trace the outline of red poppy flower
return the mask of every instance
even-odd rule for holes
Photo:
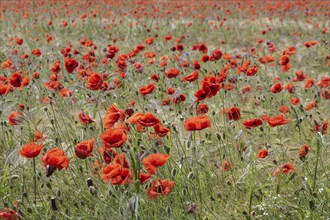
[[[131,172],[128,168],[124,168],[121,164],[115,163],[114,164],[110,164],[104,168],[102,169],[102,173],[103,173],[101,177],[103,181],[109,181],[114,185],[121,185],[128,184],[132,183],[133,177],[132,173]]]
[[[235,120],[235,121],[239,119],[241,114],[240,112],[240,108],[236,107],[232,107],[231,109],[226,112],[227,114],[228,119],[231,120]]]
[[[146,39],[146,44],[150,45],[153,44],[154,40],[154,38],[152,37],[150,37]]]
[[[95,122],[95,120],[91,118],[88,114],[81,112],[78,116],[81,123],[85,124],[89,124]]]
[[[95,139],[91,139],[78,143],[75,147],[75,153],[77,157],[81,159],[85,159],[87,157],[92,156],[93,147],[94,145]]]
[[[286,106],[284,105],[280,107],[278,111],[284,114],[288,112],[289,112],[289,108]]]
[[[110,164],[117,155],[116,151],[112,150],[114,149],[101,147],[100,149],[99,147],[99,151],[102,157],[105,162],[105,163]]]
[[[14,87],[21,87],[22,79],[22,75],[20,73],[16,72],[17,73],[14,73],[10,76],[8,80],[11,86],[12,85]]]
[[[153,115],[152,113],[148,112],[143,115],[143,116],[138,119],[137,123],[140,125],[144,127],[149,127],[154,126],[159,123],[160,123],[160,120]]]
[[[39,131],[35,131],[34,136],[34,142],[36,142],[44,140],[43,134]]]
[[[23,39],[21,38],[16,38],[16,42],[18,45],[22,45],[23,43]]]
[[[323,88],[326,88],[330,86],[330,77],[322,77],[321,79],[317,84],[317,86],[319,86]]]
[[[317,107],[317,105],[316,101],[311,101],[311,102],[306,104],[305,109],[307,111],[311,110],[316,107]]]
[[[96,91],[97,90],[101,89],[103,84],[103,80],[101,76],[99,75],[100,74],[94,73],[89,77],[88,78],[86,86],[88,89]]]
[[[107,109],[107,113],[106,111],[103,121],[105,129],[106,128],[111,128],[116,122],[120,120],[120,121],[124,121],[126,116],[124,112],[124,111],[121,110],[117,108],[118,107],[114,104],[113,104]]]
[[[116,129],[108,128],[100,137],[103,141],[103,145],[107,148],[114,148],[112,147],[118,148],[122,146],[128,139],[127,131],[124,129]]]
[[[155,132],[159,137],[163,137],[167,135],[170,131],[170,129],[164,126],[160,123],[159,123],[155,125],[154,128]]]
[[[232,163],[230,161],[226,160],[222,163],[222,170],[226,171],[230,171],[233,167]]]
[[[144,86],[139,89],[139,93],[143,96],[144,96],[153,92],[155,88],[156,88],[154,84],[151,84]]]
[[[78,62],[75,60],[71,58],[66,58],[64,62],[65,66],[66,69],[68,73],[72,73],[75,69],[77,66],[78,68]]]
[[[41,52],[39,48],[33,50],[32,49],[31,54],[38,56],[36,57],[40,57],[42,53]]]
[[[207,115],[201,115],[199,116],[185,120],[184,123],[184,127],[186,131],[191,131],[202,130],[206,128],[211,127],[211,124],[209,119]]]
[[[14,126],[15,125],[19,125],[19,123],[21,123],[23,118],[23,114],[20,112],[13,112],[9,115],[8,120],[9,118],[9,124]]]
[[[24,145],[22,149],[20,151],[19,149],[19,154],[24,157],[29,159],[32,158],[37,157],[40,153],[42,149],[42,144],[39,145],[33,142],[25,145]]]
[[[310,88],[314,85],[315,81],[313,78],[308,79],[305,83],[304,89],[305,87],[305,89],[309,89]]]
[[[278,83],[274,84],[271,88],[271,92],[277,94],[275,93],[280,93],[281,92],[283,88],[281,84],[282,83]]]
[[[207,113],[209,109],[207,104],[198,104],[197,106],[197,110],[196,111],[197,115],[206,114]]]
[[[301,157],[306,157],[309,151],[309,147],[307,145],[303,145],[298,151],[298,156]]]
[[[277,175],[280,173],[287,174],[294,171],[294,165],[288,162],[287,162],[276,170],[275,170],[273,174],[276,176]]]
[[[182,80],[184,82],[192,82],[196,80],[197,80],[199,75],[198,76],[198,72],[197,70],[188,75],[183,77]]]
[[[66,88],[64,88],[60,90],[59,93],[62,97],[71,97],[73,93],[72,91]]]
[[[7,95],[9,93],[14,91],[14,87],[9,85],[5,85],[0,83],[0,95]]]
[[[136,124],[141,117],[145,115],[142,113],[137,112],[125,121],[130,124]]]
[[[314,131],[317,132],[322,132],[322,134],[325,134],[326,131],[328,126],[328,121],[324,121],[322,125],[318,124],[320,125],[315,125],[314,127]]]
[[[143,184],[149,180],[151,176],[151,174],[147,173],[140,173],[140,178],[139,176],[140,182],[140,184]]]
[[[160,195],[165,196],[163,195],[167,195],[171,193],[174,187],[174,181],[164,180],[158,179],[158,181],[156,180],[153,181],[151,187],[147,189],[147,194],[151,199],[155,199]]]
[[[50,150],[46,152],[46,153],[42,158],[43,163],[46,168],[46,175],[47,177],[51,176],[53,172],[57,169],[62,170],[60,169],[67,168],[68,168],[69,162],[69,160],[64,151],[58,148],[54,148]]]
[[[263,116],[262,118],[267,121],[270,126],[273,127],[274,127],[287,124],[291,121],[289,119],[285,119],[284,116],[285,115],[279,114],[281,115],[271,117],[267,116]]]
[[[149,173],[153,175],[156,174],[157,170],[159,166],[164,166],[167,161],[170,157],[171,156],[167,154],[157,153],[156,154],[152,154],[143,159],[142,162],[144,166],[148,172]]]
[[[293,80],[293,82],[304,81],[307,76],[308,75],[306,75],[301,71],[299,71],[295,73],[296,76]]]
[[[300,103],[300,99],[296,97],[294,97],[290,99],[290,103],[294,105],[299,105]]]
[[[289,62],[290,61],[288,56],[284,55],[282,55],[280,59],[280,65],[284,66],[288,64]]]
[[[181,71],[175,68],[171,68],[165,72],[165,76],[168,78],[173,78],[179,75],[180,72]]]
[[[257,118],[252,119],[246,120],[242,122],[244,126],[248,129],[250,129],[256,127],[257,127],[263,124],[261,119]]]
[[[20,216],[19,215],[16,211],[12,209],[5,208],[2,210],[0,210],[0,219],[7,220],[20,220]]]
[[[257,158],[261,159],[262,158],[266,158],[264,157],[268,156],[268,150],[267,149],[263,149],[261,150],[260,150],[257,156]]]
[[[61,68],[60,67],[60,62],[58,61],[56,61],[51,68],[52,73],[56,74],[59,73]]]

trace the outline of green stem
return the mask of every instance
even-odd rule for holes
[[[34,174],[34,203],[36,207],[37,195],[37,191],[36,187],[37,188],[36,186],[37,182],[36,169],[36,165],[35,158],[33,158],[33,162]]]

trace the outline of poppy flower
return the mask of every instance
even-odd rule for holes
[[[209,109],[207,104],[198,104],[197,106],[197,110],[196,111],[197,115],[206,114],[207,113]]]
[[[181,71],[175,68],[171,68],[165,72],[165,76],[168,78],[173,78],[179,75],[180,72]]]
[[[289,62],[290,61],[288,56],[284,55],[282,55],[280,59],[280,65],[284,66],[288,64]]]
[[[322,125],[319,124],[314,126],[314,131],[317,132],[322,132],[320,133],[325,134],[326,131],[328,126],[328,121],[324,121]]]
[[[138,119],[137,123],[140,125],[145,127],[149,127],[157,125],[159,122],[160,124],[160,120],[153,115],[152,113],[148,112],[143,115],[143,116]]]
[[[75,153],[77,157],[81,159],[85,159],[87,157],[92,156],[93,147],[94,145],[95,139],[91,139],[78,143],[75,147]]]
[[[12,209],[5,208],[2,210],[0,210],[0,219],[7,220],[20,220],[20,216],[19,215],[16,211]]]
[[[305,87],[305,89],[309,89],[310,88],[314,85],[315,81],[313,78],[308,79],[305,83],[304,89]]]
[[[275,176],[279,174],[280,173],[287,174],[294,171],[294,165],[288,162],[286,163],[285,164],[281,166],[272,173],[275,175]]]
[[[125,121],[128,123],[131,124],[136,124],[141,117],[144,116],[144,113],[137,112],[135,113]]]
[[[71,97],[73,93],[74,92],[66,88],[64,88],[60,90],[59,93],[62,97]]]
[[[225,160],[222,164],[222,170],[226,171],[226,172],[230,171],[233,167],[232,163],[228,160]]]
[[[160,123],[159,123],[155,125],[154,128],[155,132],[159,137],[163,137],[167,135],[170,131],[170,129],[164,126]]]
[[[251,92],[252,91],[252,87],[250,86],[246,86],[242,88],[241,93],[244,94],[248,92]]]
[[[114,149],[101,147],[100,149],[99,147],[99,151],[102,157],[105,162],[105,163],[110,164],[117,155],[116,151],[112,150]]]
[[[35,131],[34,136],[34,142],[36,142],[44,140],[43,134],[39,131]]]
[[[127,131],[124,129],[116,129],[108,128],[100,137],[103,141],[103,145],[107,148],[114,148],[112,147],[118,148],[122,146],[128,139]]]
[[[56,74],[60,72],[61,68],[60,67],[60,62],[58,61],[56,61],[51,68],[52,73]]]
[[[170,87],[166,90],[166,94],[169,95],[171,95],[175,93],[176,90]]]
[[[150,38],[147,38],[145,43],[149,45],[153,44],[154,42],[154,38],[152,37],[148,37]]]
[[[303,145],[298,151],[298,156],[301,157],[306,157],[309,151],[309,147],[307,145]]]
[[[54,148],[50,150],[46,152],[46,153],[42,158],[43,163],[46,168],[46,175],[47,177],[51,176],[53,172],[57,169],[62,170],[60,169],[67,168],[68,168],[69,162],[69,160],[64,151],[58,148]]]
[[[140,172],[140,178],[139,176],[140,184],[143,184],[149,180],[151,176],[152,175],[148,173],[144,173]]]
[[[105,129],[106,128],[111,128],[116,122],[120,120],[120,121],[124,121],[126,116],[124,112],[124,111],[121,110],[117,108],[118,107],[114,104],[112,104],[107,110],[104,117],[103,121]]]
[[[140,93],[143,97],[144,96],[153,92],[155,88],[156,88],[154,84],[150,84],[145,86],[144,86],[139,89],[139,95]]]
[[[294,89],[295,89],[294,85],[290,83],[287,83],[284,87],[284,89],[288,91],[290,93],[294,93]]]
[[[124,168],[121,164],[115,163],[114,164],[110,164],[102,169],[102,177],[101,175],[102,180],[107,181],[114,185],[121,185],[128,184],[132,183],[133,177],[132,173],[128,168]]]
[[[281,84],[282,83],[278,83],[274,84],[271,88],[271,92],[277,94],[275,93],[280,93],[281,92],[283,88]]]
[[[22,79],[22,75],[20,73],[16,72],[17,73],[14,73],[10,76],[8,80],[11,86],[12,85],[14,87],[21,87]]]
[[[157,153],[156,154],[152,154],[146,157],[142,160],[142,162],[144,166],[148,172],[149,173],[153,175],[156,174],[157,170],[159,166],[164,166],[167,161],[170,157],[171,156],[167,154]]]
[[[10,85],[5,85],[0,83],[0,95],[7,95],[9,93],[14,91],[14,87]]]
[[[188,75],[183,77],[182,80],[184,82],[193,82],[193,81],[197,80],[199,75],[198,76],[198,72],[196,69],[195,71]]]
[[[37,157],[40,153],[42,149],[42,144],[39,145],[33,142],[28,144],[27,144],[23,146],[21,150],[19,150],[19,154],[24,157],[29,159],[32,158]]]
[[[101,76],[99,74],[95,73],[93,73],[89,78],[88,76],[87,85],[86,83],[86,88],[87,88],[94,91],[101,89],[103,84],[103,80]]]
[[[326,88],[330,86],[330,77],[322,77],[321,79],[317,84],[317,86],[319,86],[323,88]]]
[[[300,103],[300,99],[296,97],[294,97],[290,99],[290,103],[293,105],[299,105]]]
[[[199,116],[185,120],[184,123],[184,127],[186,131],[191,131],[202,130],[206,128],[211,127],[211,124],[209,119],[207,115],[201,115]]]
[[[66,69],[68,73],[72,73],[75,69],[77,66],[78,68],[78,62],[75,60],[71,58],[66,58],[64,62],[65,66]]]
[[[289,112],[289,108],[285,105],[284,105],[280,107],[278,111],[284,114],[288,112]]]
[[[279,114],[281,115],[271,117],[267,116],[263,116],[262,118],[267,121],[270,126],[273,127],[274,127],[287,124],[291,121],[289,119],[285,119],[284,116],[285,115]]]
[[[11,112],[11,113],[8,118],[9,120],[9,124],[14,126],[15,125],[19,125],[19,123],[21,123],[23,118],[23,114],[20,112]]]
[[[246,120],[242,122],[244,126],[248,129],[254,128],[259,126],[263,124],[261,119],[257,118],[252,119]]]
[[[41,52],[39,48],[32,50],[31,53],[32,54],[38,57],[40,57],[42,53]]]
[[[316,107],[317,107],[317,105],[316,101],[311,101],[311,102],[306,104],[305,109],[307,111],[311,110]]]
[[[170,194],[172,191],[174,187],[174,181],[165,180],[157,179],[159,180],[154,180],[151,187],[147,189],[147,194],[151,199],[155,199],[160,195],[164,196]]]
[[[307,76],[308,75],[306,75],[301,71],[299,71],[295,73],[296,76],[293,80],[293,82],[304,81]]]
[[[176,104],[179,103],[180,103],[186,100],[186,98],[185,94],[177,94],[179,95],[175,95],[175,97],[173,97],[171,101]]]
[[[231,120],[235,120],[235,121],[239,119],[241,114],[240,112],[240,108],[236,107],[233,107],[226,112],[227,114],[228,119]]]
[[[82,112],[80,114],[79,112],[78,118],[79,116],[79,121],[83,124],[87,124],[85,125],[92,123],[96,121],[87,114]]]
[[[23,39],[21,38],[16,38],[16,42],[18,45],[22,45],[23,43]]]
[[[261,159],[262,158],[266,158],[264,157],[268,156],[268,150],[267,149],[263,149],[259,151],[257,157],[257,158]]]

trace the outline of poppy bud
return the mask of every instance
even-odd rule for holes
[[[46,177],[50,177],[54,172],[56,169],[56,167],[51,165],[47,165],[46,170]]]

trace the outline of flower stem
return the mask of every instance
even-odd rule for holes
[[[33,162],[34,174],[34,203],[36,207],[37,193],[36,187],[37,188],[36,186],[37,182],[36,169],[36,165],[35,158],[33,158]]]

